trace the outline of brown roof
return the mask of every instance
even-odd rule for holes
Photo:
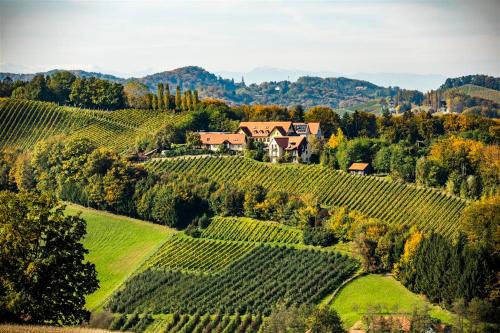
[[[269,136],[273,129],[278,128],[278,129],[282,135],[286,135],[292,126],[292,122],[288,121],[282,122],[241,122],[240,127],[243,131],[253,137],[265,137]]]
[[[352,163],[350,167],[349,166],[348,171],[364,171],[369,167],[369,163]]]
[[[304,140],[305,142],[305,137],[301,136],[285,136],[283,137],[274,137],[274,139],[278,145],[282,148],[286,150],[292,150],[297,149],[301,145]]]
[[[225,142],[227,142],[234,145],[239,144],[245,144],[245,135],[241,134],[225,133],[201,132],[200,132],[200,139],[203,144],[222,144]]]
[[[308,123],[310,132],[311,134],[316,135],[318,134],[320,128],[320,124],[319,122],[315,122],[313,123]]]

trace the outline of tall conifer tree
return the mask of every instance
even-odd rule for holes
[[[157,105],[158,109],[164,109],[164,87],[162,83],[158,83],[157,87]]]
[[[175,101],[175,105],[176,109],[180,110],[182,105],[181,94],[180,87],[181,86],[177,85],[176,90]]]
[[[170,110],[170,90],[169,85],[170,84],[166,83],[165,88],[165,92],[164,101],[165,109]]]
[[[181,98],[181,108],[182,110],[186,110],[187,109],[186,106],[187,105],[186,100],[186,93],[185,91]]]
[[[200,101],[199,100],[198,91],[195,89],[193,93],[193,103],[194,109],[196,109]]]
[[[156,95],[153,95],[152,104],[152,108],[153,110],[157,110],[158,108],[158,99]]]
[[[188,90],[186,93],[186,106],[188,110],[192,110],[193,109],[192,94],[191,90]]]

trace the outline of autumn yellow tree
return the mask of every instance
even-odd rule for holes
[[[344,134],[341,128],[338,128],[337,130],[337,134],[332,134],[332,135],[328,141],[328,146],[333,149],[337,148],[341,143],[346,141]]]
[[[406,241],[404,248],[404,252],[399,262],[394,265],[394,275],[399,278],[399,272],[401,266],[410,263],[413,258],[418,247],[424,238],[424,235],[418,230],[414,230],[410,235]]]

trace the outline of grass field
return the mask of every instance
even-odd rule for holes
[[[333,308],[338,312],[347,328],[352,327],[357,321],[362,319],[363,313],[365,313],[368,306],[381,305],[383,314],[387,314],[391,312],[410,313],[415,306],[423,307],[426,304],[430,306],[430,313],[433,318],[439,319],[443,322],[448,323],[452,323],[452,317],[451,313],[429,303],[421,296],[415,294],[408,290],[400,283],[392,277],[374,274],[370,274],[355,279],[344,287],[335,298],[332,304]]]
[[[70,204],[66,210],[69,215],[82,211],[82,216],[87,222],[87,235],[83,242],[85,247],[89,250],[88,260],[95,264],[100,282],[100,288],[87,298],[87,309],[94,309],[99,306],[142,262],[146,258],[162,244],[168,235],[173,234],[173,230],[162,226],[143,221]]]

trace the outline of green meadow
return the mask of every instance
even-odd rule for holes
[[[380,305],[384,313],[387,309],[390,312],[411,313],[415,306],[422,307],[426,305],[430,308],[430,316],[446,323],[451,323],[453,318],[451,313],[437,306],[430,304],[424,297],[413,293],[404,287],[401,283],[390,276],[371,274],[365,276],[359,277],[346,285],[336,296],[332,304],[333,308],[338,312],[344,322],[344,326],[350,328],[358,321],[362,319],[363,315],[369,306],[373,306]]]
[[[100,287],[97,291],[87,297],[86,307],[91,310],[99,308],[112,293],[145,259],[157,249],[175,230],[151,223],[127,217],[87,208],[78,205],[68,204],[66,210],[67,214],[74,215],[81,211],[81,217],[87,221],[87,234],[83,242],[84,246],[90,251],[86,258],[96,265]]]

